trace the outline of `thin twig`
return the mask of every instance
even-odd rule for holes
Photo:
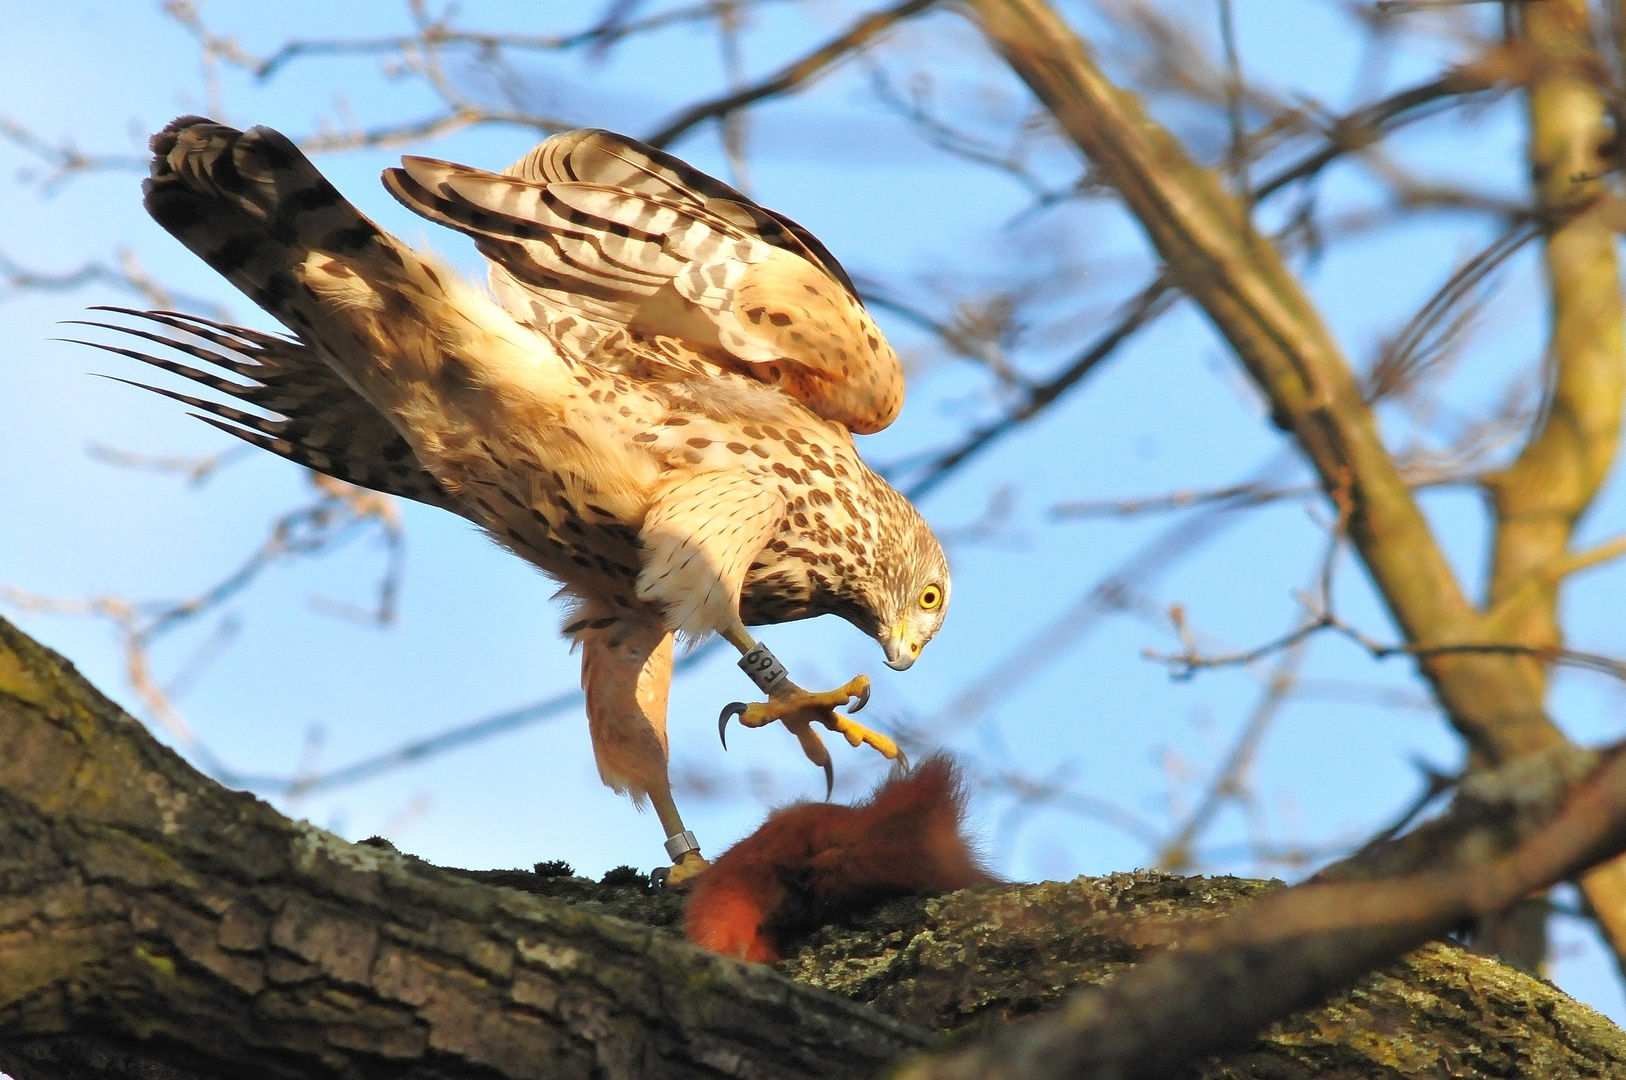
[[[1117,323],[1056,377],[1032,387],[1023,403],[997,420],[974,430],[953,448],[934,455],[904,490],[913,499],[924,498],[951,474],[1066,394],[1132,335],[1171,308],[1178,294],[1166,270],[1128,301]],[[1420,118],[1427,107],[1481,91],[1489,85],[1477,76],[1459,72],[1410,88],[1338,119],[1327,128],[1328,145],[1263,181],[1253,193],[1259,202],[1298,180],[1310,179],[1343,154],[1364,147],[1399,122]],[[901,468],[896,464],[882,472],[890,476]],[[936,331],[936,325],[928,319],[928,328]]]
[[[378,607],[369,618],[382,625],[393,621],[400,577],[403,536],[397,511],[391,498],[312,473],[318,498],[277,518],[263,543],[231,573],[202,592],[179,601],[138,603],[113,595],[79,599],[51,598],[13,588],[0,588],[0,600],[22,609],[40,613],[98,617],[113,623],[119,633],[129,683],[151,716],[208,771],[217,775],[227,770],[197,736],[153,671],[151,651],[159,639],[216,611],[258,579],[269,567],[289,559],[326,553],[368,527],[381,529],[389,550],[386,573],[380,585]],[[232,633],[230,619],[219,625],[215,636]],[[205,647],[216,652],[223,643],[217,640]]]
[[[1172,872],[1187,872],[1194,862],[1194,849],[1198,840],[1227,802],[1247,797],[1247,772],[1252,768],[1259,747],[1269,727],[1296,688],[1304,651],[1301,645],[1285,649],[1261,696],[1226,757],[1201,798],[1188,816],[1159,847],[1156,865]]]
[[[927,725],[937,739],[980,718],[995,702],[1007,697],[1063,655],[1106,616],[1114,612],[1139,609],[1149,614],[1154,607],[1142,591],[1146,585],[1187,554],[1208,542],[1237,519],[1232,506],[1218,503],[1165,531],[1085,591],[1059,615],[1019,643],[1013,651],[964,686]],[[1268,480],[1290,465],[1294,456],[1290,452],[1277,454],[1255,474],[1261,480]]]
[[[1005,342],[1013,336],[1016,305],[1008,293],[998,293],[979,302],[967,300],[959,302],[952,319],[944,323],[917,307],[900,299],[876,283],[859,278],[855,281],[866,306],[889,312],[934,335],[950,353],[984,366],[1003,386],[1031,390],[1027,380],[1012,367],[1005,353]]]
[[[361,149],[388,149],[402,147],[444,137],[472,127],[493,125],[521,127],[547,136],[576,126],[566,120],[506,110],[495,110],[457,104],[446,114],[371,128],[328,131],[295,139],[301,149],[311,154],[343,152]]]
[[[571,690],[525,705],[454,726],[336,768],[321,772],[299,772],[285,776],[240,771],[217,764],[210,773],[223,784],[269,795],[303,797],[351,786],[462,748],[545,721],[578,712],[586,701],[582,690]],[[712,657],[720,638],[675,660],[673,670],[676,677]]]
[[[1493,82],[1474,72],[1459,70],[1402,91],[1338,118],[1324,128],[1325,146],[1277,172],[1256,187],[1255,198],[1260,201],[1294,183],[1314,177],[1330,164],[1345,155],[1368,147],[1402,124],[1425,119],[1441,108],[1453,107],[1469,96],[1485,92],[1498,92]]]
[[[1187,679],[1204,670],[1250,665],[1325,631],[1334,632],[1356,643],[1376,660],[1403,656],[1417,658],[1463,655],[1500,655],[1529,657],[1543,662],[1589,670],[1626,681],[1626,661],[1600,654],[1552,646],[1493,641],[1473,642],[1388,644],[1371,637],[1329,611],[1321,611],[1290,632],[1252,649],[1223,655],[1205,655],[1189,648],[1177,653],[1162,653],[1149,649],[1144,651],[1145,658],[1167,665],[1175,679]]]
[[[652,145],[665,148],[696,126],[708,120],[725,118],[737,110],[796,89],[822,74],[833,65],[872,43],[875,38],[898,23],[929,9],[937,0],[904,0],[899,3],[861,19],[842,34],[782,68],[769,78],[715,99],[699,103],[685,110],[644,140]]]
[[[705,21],[714,17],[713,0],[704,0],[637,19],[625,20],[604,19],[583,30],[554,35],[539,35],[454,29],[443,17],[420,26],[418,34],[346,39],[295,39],[287,42],[263,58],[249,53],[234,38],[213,33],[203,23],[192,3],[166,3],[165,11],[195,36],[202,47],[214,50],[222,61],[246,70],[262,81],[272,78],[285,66],[304,57],[382,55],[399,55],[415,47],[426,45],[464,47],[477,54],[491,54],[509,49],[519,51],[563,52],[586,47],[600,49],[637,35],[685,23]],[[752,0],[754,6],[786,0]]]
[[[1219,502],[1236,502],[1249,506],[1260,506],[1276,502],[1312,498],[1323,494],[1323,488],[1314,484],[1280,485],[1242,484],[1209,489],[1184,489],[1162,495],[1116,500],[1076,500],[1059,503],[1049,509],[1052,520],[1072,520],[1105,517],[1133,517],[1179,511]],[[1480,485],[1484,475],[1476,472],[1452,473],[1435,468],[1431,463],[1425,462],[1406,470],[1408,485],[1414,490]]]
[[[1244,221],[1251,221],[1255,199],[1252,189],[1248,158],[1243,96],[1244,79],[1236,37],[1232,0],[1218,0],[1220,33],[1226,64],[1226,86],[1227,110],[1230,132],[1229,166],[1236,187]]]
[[[1039,125],[1034,121],[1045,116],[1042,112],[1033,113],[1029,119],[1018,127],[1018,133],[1011,146],[1003,149],[968,134],[936,114],[928,105],[926,84],[922,83],[913,88],[915,92],[906,94],[896,89],[885,71],[878,63],[869,62],[871,90],[876,100],[885,108],[910,123],[929,144],[953,156],[1006,173],[1034,196],[1037,205],[1046,205],[1062,193],[1053,192],[1023,161],[1023,151],[1033,132]]]
[[[1102,362],[1114,354],[1121,344],[1173,306],[1179,295],[1167,275],[1161,275],[1128,301],[1119,320],[1053,378],[1032,386],[1021,403],[1001,418],[974,431],[952,449],[935,454],[903,489],[914,501],[924,498],[958,468],[1037,415],[1079,384]],[[895,465],[885,472],[897,471]]]
[[[1378,0],[1374,5],[1374,11],[1381,15],[1405,14],[1420,11],[1482,5],[1492,3],[1518,3],[1524,0]]]
[[[729,93],[737,93],[746,82],[742,43],[743,15],[739,0],[712,0],[717,24],[720,50]],[[749,196],[751,189],[747,144],[749,128],[748,113],[744,110],[733,110],[722,119],[722,143],[734,186]]]
[[[1066,763],[1051,770],[1047,776],[1037,777],[1013,770],[977,773],[970,778],[980,792],[1013,797],[1014,803],[1006,812],[1000,824],[1001,848],[1007,850],[1013,846],[1015,833],[1021,821],[1038,811],[1055,811],[1102,823],[1150,847],[1157,843],[1160,833],[1154,825],[1142,816],[1111,801],[1086,792],[1079,792],[1066,783]]]
[[[0,117],[0,138],[26,151],[47,167],[48,171],[41,177],[25,170],[20,174],[22,179],[37,182],[42,193],[51,194],[79,176],[98,171],[145,171],[147,164],[145,157],[126,154],[91,154],[79,150],[67,139],[53,143],[37,135],[30,129],[8,118]]]
[[[1477,254],[1462,264],[1388,343],[1368,373],[1363,390],[1368,402],[1374,402],[1402,393],[1416,382],[1421,371],[1442,356],[1449,343],[1467,327],[1466,319],[1448,319],[1450,312],[1469,299],[1502,264],[1526,244],[1544,234],[1541,226],[1532,220],[1514,224]],[[1473,312],[1471,308],[1466,318],[1471,320]]]
[[[159,284],[144,268],[130,249],[121,247],[116,249],[114,265],[99,261],[90,261],[68,271],[53,272],[27,268],[0,252],[0,301],[21,292],[67,292],[93,285],[106,285],[140,297],[154,307],[167,310],[177,309],[208,314],[219,320],[229,319],[229,311],[221,305],[206,299],[172,291]]]
[[[239,443],[218,453],[204,456],[156,455],[133,452],[106,446],[99,443],[91,443],[85,448],[89,456],[106,464],[126,469],[183,475],[189,486],[200,487],[227,466],[242,460],[254,452],[254,448],[247,443]]]

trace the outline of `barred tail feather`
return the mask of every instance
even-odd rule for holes
[[[260,405],[299,425],[312,415],[360,425],[371,451],[392,455],[382,460],[414,469],[410,478],[387,478],[422,491],[418,471],[446,478],[439,455],[469,443],[492,404],[490,396],[467,393],[471,387],[503,387],[509,399],[545,403],[559,399],[572,372],[548,341],[526,328],[449,269],[390,236],[349,203],[287,137],[264,127],[241,131],[198,117],[180,117],[152,139],[152,172],[144,186],[146,207],[157,222],[297,335],[298,344],[240,338],[242,343],[287,363],[300,398],[286,409],[268,384]],[[325,457],[328,440],[344,438],[324,422],[301,438],[267,431],[215,409],[215,416],[289,444],[284,456]],[[360,458],[322,468],[362,471]]]
[[[230,372],[250,381],[240,383],[153,352],[90,341],[76,342],[148,364],[274,416],[268,417],[230,405],[146,384],[119,379],[199,409],[199,418],[236,437],[300,465],[351,484],[463,513],[463,508],[419,462],[408,443],[369,404],[335,376],[313,349],[296,341],[187,314],[100,306],[91,309],[146,320],[208,345],[111,322],[73,321],[77,325],[118,332],[180,353],[194,361]]]
[[[172,122],[151,140],[151,175],[143,186],[145,207],[155,221],[257,303],[296,332],[311,330],[313,319],[293,270],[312,252],[353,258],[380,251],[401,262],[389,237],[346,200],[285,135],[261,126],[243,132],[193,115]]]

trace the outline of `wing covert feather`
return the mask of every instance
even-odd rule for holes
[[[902,408],[902,366],[858,298],[841,266],[804,228],[751,202],[745,195],[658,150],[603,131],[578,131],[552,137],[500,175],[432,159],[409,157],[383,177],[388,188],[408,209],[472,236],[491,266],[492,290],[510,311],[543,329],[576,355],[608,363],[600,347],[622,335],[678,338],[716,369],[735,371],[784,390],[821,416],[864,434],[885,428]]]
[[[856,296],[856,289],[849,275],[826,247],[811,232],[788,217],[760,205],[736,189],[664,151],[637,140],[601,129],[581,129],[550,137],[507,169],[504,174],[539,183],[578,181],[614,187],[699,205],[769,244],[806,257]]]

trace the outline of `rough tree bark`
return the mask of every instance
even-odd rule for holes
[[[381,849],[352,845],[201,777],[44,649],[0,621],[0,1067],[22,1080],[83,1075],[285,1077],[864,1076],[929,1041],[929,1033],[759,968],[711,957],[649,927],[588,914],[563,903],[482,884]]]
[[[1485,617],[1500,638],[1556,649],[1565,644],[1558,604],[1575,529],[1607,477],[1616,455],[1626,394],[1626,331],[1614,230],[1598,211],[1609,195],[1600,150],[1609,136],[1606,103],[1595,74],[1603,64],[1593,45],[1586,0],[1555,0],[1518,11],[1536,72],[1528,86],[1529,157],[1535,206],[1551,227],[1543,250],[1550,314],[1546,410],[1512,466],[1485,479],[1495,518]],[[1535,897],[1522,911],[1481,930],[1489,948],[1505,958],[1523,955],[1527,966],[1540,961],[1545,941],[1544,897]],[[1621,916],[1599,920],[1619,956],[1626,953]],[[1546,687],[1546,667],[1534,657],[1509,658],[1523,665],[1534,685]],[[1611,889],[1594,887],[1595,904]]]
[[[379,846],[352,845],[199,776],[45,649],[0,620],[0,1068],[21,1080],[103,1077],[185,1080],[206,1077],[872,1076],[948,1031],[971,1031],[1043,1008],[1073,986],[1108,979],[1168,940],[1172,928],[1218,917],[1271,884],[1139,874],[1064,884],[996,887],[890,905],[849,925],[822,930],[776,971],[700,954],[664,931],[680,917],[682,899],[627,880],[596,886],[566,876],[443,870]],[[1611,1075],[1626,1071],[1626,1034],[1543,983],[1451,947],[1429,946],[1317,1009],[1280,1021],[1248,1051],[1193,1065],[1190,1077],[1435,1076],[1445,1072],[1560,1078]]]
[[[1548,265],[1554,313],[1554,409],[1513,468],[1491,483],[1498,512],[1494,603],[1481,610],[1466,594],[1381,437],[1376,416],[1360,390],[1352,367],[1275,244],[1255,230],[1238,201],[1127,93],[1108,80],[1081,39],[1045,0],[966,0],[993,46],[1045,106],[1105,183],[1115,188],[1182,289],[1202,309],[1272,405],[1275,423],[1292,434],[1326,490],[1348,508],[1347,533],[1442,706],[1478,761],[1496,765],[1564,742],[1565,736],[1545,711],[1543,665],[1518,649],[1549,650],[1559,639],[1555,613],[1559,585],[1567,575],[1597,562],[1596,553],[1566,553],[1571,533],[1614,457],[1626,368],[1613,240],[1597,215],[1584,212],[1601,187],[1596,164],[1603,111],[1596,92],[1581,76],[1592,56],[1583,0],[1529,4],[1527,46],[1540,73],[1531,86],[1532,146],[1539,205],[1549,219]],[[1618,958],[1626,955],[1626,859],[1587,873],[1581,886]]]

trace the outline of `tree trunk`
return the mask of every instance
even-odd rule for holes
[[[349,844],[311,825],[290,821],[249,795],[227,791],[194,771],[48,652],[0,621],[0,1067],[20,1080],[97,1075],[277,1077],[861,1077],[929,1042],[929,1033],[785,978],[770,969],[721,960],[648,926],[586,913],[567,904],[483,884],[380,848]]]
[[[947,1030],[967,1032],[1042,1008],[1076,984],[1107,980],[1194,922],[1215,919],[1272,884],[1139,873],[1066,883],[993,887],[893,903],[847,926],[823,928],[776,970],[709,957],[672,937],[684,900],[621,874],[598,886],[569,876],[443,870],[378,845],[352,845],[201,777],[48,652],[0,619],[0,1068],[20,1080],[96,1077],[191,1080],[207,1077],[871,1077]],[[1249,1051],[1192,1065],[1191,1077],[1420,1077],[1447,1074],[1562,1078],[1619,1074],[1626,1069],[1626,1033],[1547,985],[1484,958],[1442,945],[1422,949],[1322,1006],[1274,1024]]]
[[[1044,1008],[1080,984],[1105,982],[1161,946],[1178,926],[1215,919],[1278,884],[1231,878],[1188,878],[1146,871],[1069,882],[973,889],[946,897],[898,902],[849,928],[826,928],[780,967],[794,978],[839,992],[911,1023],[969,1033]],[[1545,1080],[1626,1075],[1626,1032],[1548,984],[1497,961],[1444,943],[1418,949],[1384,971],[1367,976],[1320,1007],[1294,1014],[1270,1026],[1248,1050],[1195,1062],[1178,1074],[1183,1080],[1393,1080],[1455,1076],[1488,1076]]]

